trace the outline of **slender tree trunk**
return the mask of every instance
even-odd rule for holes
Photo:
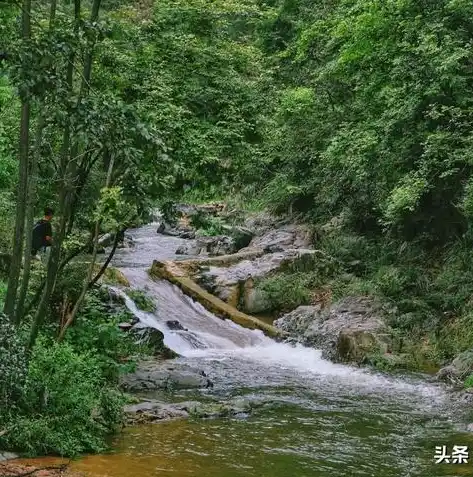
[[[58,269],[58,273],[61,273],[62,271],[70,262],[72,260],[81,253],[83,253],[88,250],[89,250],[91,245],[93,245],[93,234],[89,239],[85,245],[73,252],[63,259],[59,265]],[[28,304],[24,312],[25,316],[36,306],[40,298],[46,284],[46,280],[43,280],[37,290],[35,295]]]
[[[29,182],[26,218],[26,229],[27,233],[25,243],[26,241],[22,281],[17,305],[15,313],[15,320],[18,326],[23,318],[24,307],[30,279],[32,254],[32,236],[34,224],[34,212],[36,200],[36,191],[37,171],[41,148],[42,137],[45,124],[45,118],[42,111],[38,120],[35,142],[35,151],[31,158],[29,178]]]
[[[91,288],[98,282],[105,272],[113,258],[118,246],[118,244],[120,240],[120,234],[124,231],[121,231],[115,235],[115,237],[113,245],[108,257],[97,274],[89,284],[88,286],[89,290]]]
[[[68,191],[70,182],[68,174],[68,169],[71,145],[71,125],[68,120],[64,131],[59,174],[62,181],[59,196],[59,209],[60,223],[59,228],[54,238],[54,242],[48,263],[48,267],[45,285],[32,325],[29,342],[29,349],[33,348],[40,329],[42,325],[49,303],[50,298],[56,283],[60,259],[61,249],[65,233],[70,201]],[[73,79],[75,56],[73,51],[69,58],[66,76],[67,83],[71,93],[73,89]],[[78,37],[79,31],[81,8],[81,0],[74,0],[75,33]]]
[[[32,235],[34,224],[34,212],[36,197],[37,170],[40,157],[43,134],[46,122],[45,113],[45,102],[44,100],[39,103],[39,115],[35,138],[35,150],[31,159],[29,179],[29,186],[27,195],[26,228],[27,232],[25,250],[26,248],[21,286],[17,305],[15,313],[15,320],[18,326],[23,317],[25,302],[29,284],[31,271],[31,265]],[[52,31],[55,23],[57,6],[57,0],[52,0],[50,9],[49,30]]]
[[[64,338],[66,331],[72,324],[85,298],[87,291],[89,290],[93,275],[97,256],[100,227],[102,221],[98,219],[95,225],[93,252],[86,279],[85,279],[81,293],[77,301],[76,302],[72,311],[66,322],[59,333],[58,341],[61,342]],[[107,175],[105,187],[109,188],[114,165],[114,158],[112,155]]]
[[[21,99],[22,103],[21,111],[20,134],[19,161],[19,181],[17,195],[16,222],[13,243],[12,258],[8,281],[8,285],[4,308],[5,314],[12,318],[14,317],[15,305],[17,295],[21,266],[23,246],[25,222],[26,194],[28,179],[29,136],[30,116],[30,104],[29,91],[23,94]],[[31,0],[23,0],[22,8],[23,12],[22,17],[22,36],[25,43],[31,38]]]
[[[61,330],[58,337],[58,341],[61,342],[63,339],[67,330],[73,322],[84,300],[89,287],[88,286],[92,278],[96,260],[97,256],[100,225],[101,221],[97,221],[95,227],[94,240],[94,244],[92,256],[87,275],[80,295],[76,302],[72,311],[64,325]]]

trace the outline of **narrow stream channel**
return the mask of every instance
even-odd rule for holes
[[[426,376],[389,376],[367,370],[333,364],[322,359],[317,350],[277,343],[257,332],[244,329],[230,322],[218,319],[167,282],[151,282],[146,273],[153,259],[176,258],[173,253],[181,243],[181,239],[156,235],[155,226],[151,225],[132,232],[136,247],[118,252],[115,262],[123,271],[134,287],[144,289],[156,300],[157,312],[151,315],[134,309],[142,321],[163,331],[167,345],[181,355],[180,359],[204,369],[216,385],[212,390],[174,395],[173,399],[205,399],[206,394],[228,397],[240,397],[270,403],[256,414],[243,419],[185,420],[127,429],[115,439],[113,454],[85,458],[73,464],[74,469],[105,477],[155,476],[236,477],[424,477],[473,475],[473,462],[461,465],[435,465],[435,447],[460,445],[473,447],[473,436],[464,431],[471,410],[456,400],[448,390]],[[177,320],[189,331],[171,331],[166,326],[166,320]]]

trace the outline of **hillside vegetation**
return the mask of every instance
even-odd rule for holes
[[[439,365],[473,346],[473,228],[473,3],[466,0],[142,0],[44,1],[0,2],[0,251],[4,282],[0,290],[5,315],[0,320],[0,392],[0,422],[0,447],[39,453],[53,452],[70,455],[103,449],[106,437],[119,426],[122,399],[116,385],[123,358],[142,351],[116,333],[116,316],[103,309],[95,287],[100,278],[96,265],[99,237],[110,232],[116,244],[127,228],[147,221],[153,206],[169,207],[176,200],[226,199],[246,209],[267,209],[276,214],[289,214],[312,225],[320,237],[319,245],[342,264],[336,275],[325,278],[304,275],[279,277],[269,285],[282,309],[307,302],[315,287],[329,286],[335,298],[348,294],[375,294],[397,306],[395,327],[415,354],[414,367],[427,362]],[[54,245],[46,267],[30,261],[32,225],[45,206],[54,207]],[[83,322],[102,328],[112,354],[103,356]],[[86,268],[74,266],[74,259],[87,254],[91,263]],[[58,372],[71,377],[70,387],[62,388]],[[291,282],[294,296],[286,293]]]

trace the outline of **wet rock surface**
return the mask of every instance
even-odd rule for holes
[[[173,360],[165,361],[150,360],[139,363],[135,372],[124,375],[121,379],[121,385],[124,390],[131,392],[137,392],[157,390],[163,389],[167,390],[201,388],[208,388],[214,386],[203,370]]]
[[[463,383],[467,377],[473,374],[473,350],[467,350],[459,355],[453,360],[451,364],[439,370],[437,374],[437,378],[442,381],[449,383],[456,384],[463,384]]]
[[[235,239],[231,237],[219,235],[219,236],[198,237],[193,244],[180,246],[176,251],[176,255],[190,255],[195,256],[199,255],[212,256],[219,256],[231,254],[237,252],[238,250]]]
[[[272,403],[266,402],[252,402],[244,398],[238,398],[225,401],[212,401],[208,402],[192,401],[187,401],[176,403],[169,403],[151,399],[145,399],[138,403],[129,405],[124,408],[127,424],[132,425],[157,422],[175,419],[183,419],[191,417],[197,418],[210,419],[226,417],[238,418],[243,419],[249,417],[254,410],[266,407]]]
[[[323,358],[338,362],[352,362],[363,363],[372,354],[386,354],[392,350],[392,344],[391,331],[386,321],[388,310],[375,300],[367,297],[348,297],[335,304],[325,311],[318,306],[308,306],[300,307],[275,321],[275,326],[290,334],[292,338],[305,345],[322,350]]]
[[[312,248],[314,241],[314,234],[307,225],[299,224],[283,224],[274,226],[277,228],[259,229],[255,226],[254,232],[256,236],[250,242],[249,247],[254,248],[260,248],[269,253],[272,253],[288,249],[295,249],[299,248],[304,249]]]
[[[17,454],[10,452],[6,452],[0,451],[0,462],[4,462],[9,460],[16,459],[19,457]]]

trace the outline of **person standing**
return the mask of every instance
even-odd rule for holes
[[[52,236],[52,228],[51,221],[53,217],[54,213],[53,209],[47,207],[44,211],[44,218],[38,221],[33,228],[32,237],[32,250],[31,252],[33,257],[38,258],[38,252],[42,253],[46,253],[48,247],[52,246],[53,241]]]

